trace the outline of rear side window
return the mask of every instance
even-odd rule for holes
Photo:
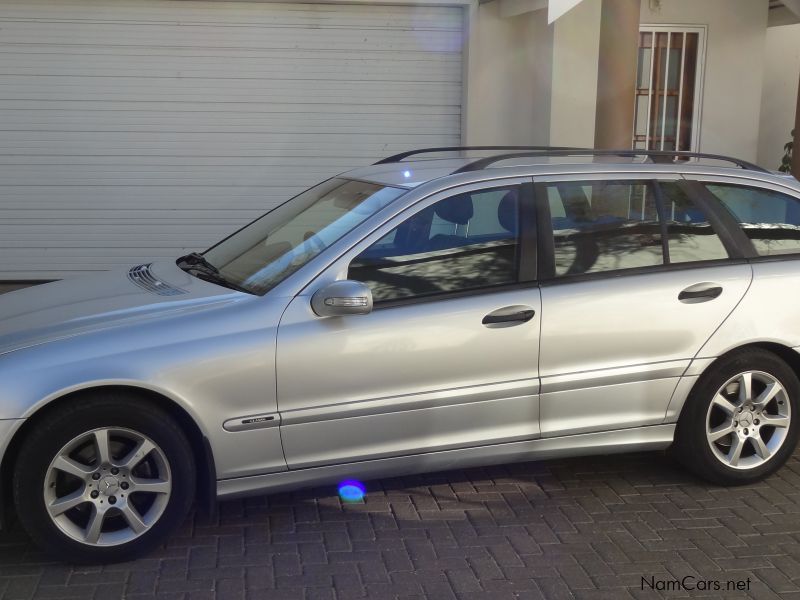
[[[707,183],[706,187],[734,217],[740,224],[745,233],[751,240],[759,255],[766,256],[794,253],[800,252],[800,199],[775,191],[753,187],[729,184]]]
[[[670,182],[658,182],[660,195],[656,193],[655,183],[645,181],[596,181],[574,182],[570,181],[544,185],[550,210],[554,239],[555,276],[564,276],[658,266],[666,264],[725,259],[729,254],[704,214],[677,184]]]
[[[560,276],[600,272],[651,266],[663,264],[662,237],[652,185],[646,182],[616,182],[610,181],[576,182],[570,181],[546,185],[554,236],[555,275]]]

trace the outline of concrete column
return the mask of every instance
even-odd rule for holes
[[[601,11],[596,111],[595,126],[595,147],[611,149],[630,148],[632,144],[635,103],[635,91],[638,54],[641,0],[603,0]]]
[[[795,122],[793,146],[793,151],[792,172],[797,179],[800,180],[800,81],[798,84],[797,105]]]
[[[594,147],[600,22],[602,0],[585,0],[553,23],[552,74],[550,117],[550,144],[557,146]]]

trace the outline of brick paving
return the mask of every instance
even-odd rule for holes
[[[800,454],[796,454],[778,474],[757,485],[726,489],[709,486],[690,477],[661,453],[537,462],[368,482],[366,502],[343,505],[332,487],[221,503],[217,518],[193,517],[157,552],[136,562],[100,567],[72,567],[52,562],[32,547],[18,528],[0,535],[0,594],[1,598],[190,599],[356,599],[365,598],[498,599],[736,597],[740,598],[800,598]],[[749,592],[642,589],[642,576],[664,583],[689,575],[696,580],[751,581]]]

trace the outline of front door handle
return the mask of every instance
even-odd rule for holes
[[[535,310],[528,306],[509,306],[494,311],[485,316],[481,323],[488,326],[495,325],[508,325],[525,323],[531,320],[535,315]]]
[[[720,285],[713,283],[706,282],[693,285],[683,290],[679,294],[678,299],[684,303],[696,303],[710,301],[720,296],[723,290]]]

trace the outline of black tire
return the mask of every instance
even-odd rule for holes
[[[13,479],[13,497],[20,522],[36,544],[59,560],[72,563],[106,563],[130,560],[149,552],[163,542],[172,530],[184,521],[193,501],[196,483],[195,463],[191,447],[182,429],[168,413],[155,404],[132,393],[102,391],[83,395],[72,402],[47,413],[37,422],[23,442],[15,465]],[[146,531],[130,541],[116,545],[104,546],[90,545],[73,539],[54,523],[45,505],[44,486],[49,466],[64,446],[88,431],[109,427],[134,431],[147,437],[160,449],[168,463],[172,486],[162,512]]]
[[[797,444],[800,415],[798,411],[798,400],[800,396],[800,382],[795,372],[777,355],[759,348],[748,348],[733,352],[718,361],[700,377],[687,400],[678,423],[672,453],[686,468],[707,481],[720,485],[741,485],[756,482],[773,473],[783,465],[792,454]],[[779,449],[762,464],[748,469],[737,469],[723,463],[711,448],[706,431],[710,405],[718,390],[732,378],[747,371],[761,371],[776,379],[786,391],[791,417],[786,437]]]

